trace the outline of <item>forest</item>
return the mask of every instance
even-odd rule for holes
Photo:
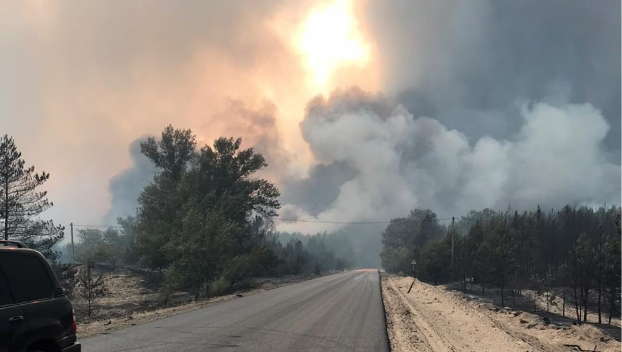
[[[621,266],[620,208],[616,206],[595,208],[586,206],[574,207],[567,205],[561,209],[544,211],[538,206],[535,210],[520,212],[509,208],[505,211],[484,210],[471,212],[452,224],[441,223],[433,211],[426,209],[414,209],[407,217],[393,219],[382,234],[382,265],[388,272],[410,275],[412,259],[416,262],[414,275],[421,280],[434,284],[458,283],[463,291],[476,289],[485,295],[487,290],[494,289],[500,293],[501,305],[514,304],[517,296],[528,290],[544,296],[552,302],[557,296],[563,300],[563,315],[571,313],[579,323],[587,321],[588,309],[596,310],[600,324],[603,314],[608,313],[608,321],[620,312],[620,279]]]

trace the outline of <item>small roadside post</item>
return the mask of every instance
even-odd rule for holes
[[[415,269],[416,261],[413,259],[411,263],[411,276],[413,277],[413,281],[407,293],[410,293],[414,284],[416,280],[415,275]]]

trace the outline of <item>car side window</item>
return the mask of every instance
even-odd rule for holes
[[[39,299],[51,298],[53,294],[53,285],[43,265],[39,259],[30,255],[8,254],[0,255],[0,262],[17,303],[27,302]]]
[[[10,296],[10,292],[5,279],[2,273],[0,271],[0,307],[7,305],[12,304],[12,301]]]

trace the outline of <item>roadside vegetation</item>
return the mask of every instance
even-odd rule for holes
[[[0,221],[3,238],[21,241],[42,252],[52,264],[67,293],[77,303],[78,319],[109,317],[115,301],[112,296],[119,295],[115,278],[126,277],[145,283],[145,288],[135,290],[136,297],[127,299],[150,302],[136,306],[153,308],[154,301],[161,306],[209,298],[249,289],[258,282],[255,278],[276,277],[308,277],[352,267],[360,258],[361,248],[351,242],[351,233],[321,234],[307,237],[300,234],[275,233],[273,220],[280,206],[278,189],[270,182],[257,175],[267,164],[266,159],[252,148],[242,149],[242,139],[220,137],[211,145],[198,146],[192,131],[167,126],[159,138],[148,138],[141,145],[141,151],[158,170],[153,180],[141,193],[135,216],[117,219],[116,226],[77,229],[74,246],[68,240],[61,244],[66,232],[64,227],[39,219],[39,215],[53,205],[45,192],[38,189],[51,177],[47,172],[35,173],[34,167],[27,167],[13,139],[6,134],[0,141]],[[106,308],[108,312],[97,312],[101,302]]]
[[[334,254],[326,244],[323,235],[304,239],[291,237],[287,242],[274,232],[273,220],[280,206],[278,189],[269,181],[257,177],[256,173],[267,166],[266,160],[252,148],[241,149],[242,139],[218,138],[212,146],[206,145],[197,149],[195,137],[190,130],[176,129],[169,125],[159,138],[149,138],[141,144],[141,150],[153,163],[159,172],[139,196],[136,216],[118,219],[119,226],[106,229],[83,229],[79,231],[75,252],[76,261],[83,264],[94,263],[135,268],[149,271],[156,282],[161,302],[165,303],[179,291],[191,292],[195,300],[227,294],[254,277],[319,274],[334,269],[340,270],[350,267],[350,263]],[[68,254],[73,250],[69,243],[64,252]]]
[[[602,207],[598,208],[565,206],[561,209],[545,212],[539,207],[533,211],[520,212],[509,209],[503,212],[489,210],[473,211],[455,223],[455,227],[441,223],[431,210],[416,209],[404,218],[393,219],[383,233],[382,265],[390,273],[411,274],[411,261],[416,260],[415,277],[432,284],[452,284],[461,291],[484,295],[497,295],[501,306],[516,306],[520,302],[524,308],[553,310],[564,317],[573,317],[579,325],[587,321],[592,311],[592,322],[611,323],[612,317],[620,316],[620,274],[621,270],[620,207]]]

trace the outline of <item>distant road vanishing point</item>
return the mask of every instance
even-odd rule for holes
[[[133,351],[165,352],[180,351],[188,352],[214,350],[223,351],[251,351],[255,352],[306,351],[389,351],[377,269],[346,272],[290,285],[228,301],[214,304],[206,307],[81,340],[84,352],[110,352]]]

